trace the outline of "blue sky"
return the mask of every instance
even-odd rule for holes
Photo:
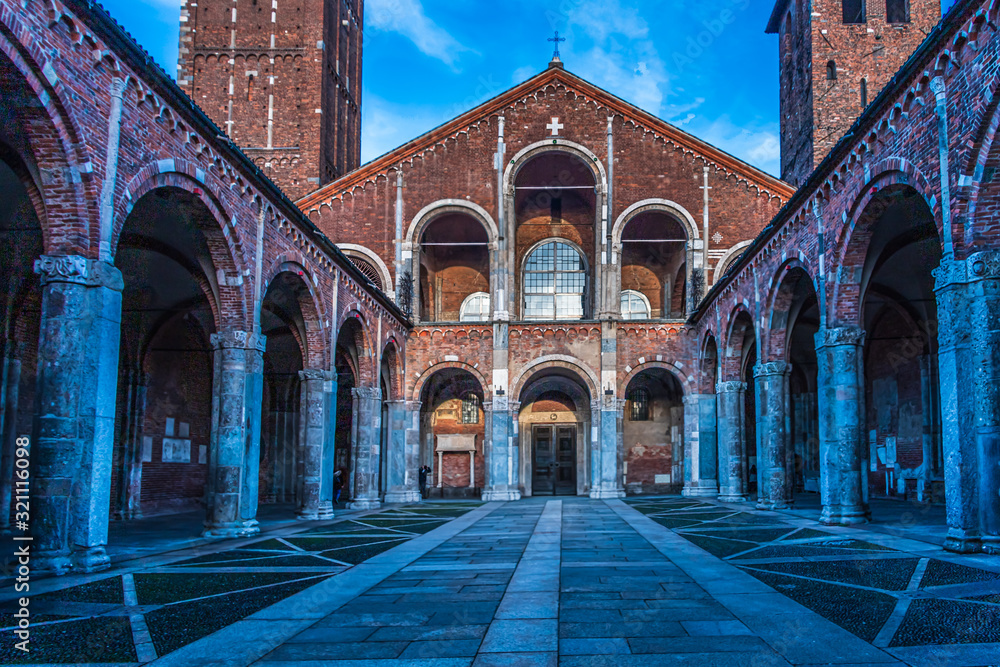
[[[362,161],[366,162],[544,70],[552,54],[552,44],[546,40],[557,30],[568,39],[559,47],[566,69],[772,174],[779,172],[777,60],[777,36],[763,34],[773,0],[455,0],[365,0]],[[172,76],[176,71],[179,0],[104,0],[106,7]]]

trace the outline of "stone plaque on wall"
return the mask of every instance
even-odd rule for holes
[[[191,459],[191,441],[188,439],[174,438],[164,438],[161,458],[162,462],[179,462],[188,463]]]

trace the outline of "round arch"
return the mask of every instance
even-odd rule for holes
[[[601,193],[607,193],[607,177],[605,169],[598,156],[584,146],[580,144],[562,139],[551,139],[536,142],[527,146],[518,152],[506,165],[503,177],[504,194],[512,191],[514,181],[520,169],[538,155],[548,152],[561,152],[578,158],[587,165],[600,189]]]
[[[741,255],[744,250],[752,244],[753,240],[746,240],[738,243],[729,248],[725,253],[718,261],[714,270],[713,277],[713,284],[716,284],[724,276],[726,271],[732,263],[736,259]]]
[[[693,394],[688,377],[684,374],[682,369],[673,362],[660,361],[650,360],[632,368],[624,377],[619,386],[618,396],[624,396],[632,380],[640,374],[645,371],[656,369],[664,370],[671,374],[678,382],[682,388],[685,396]]]
[[[481,372],[475,367],[464,362],[456,361],[445,361],[435,363],[424,369],[417,377],[410,392],[410,400],[415,401],[419,401],[424,387],[427,381],[439,371],[447,369],[453,369],[465,371],[469,373],[478,381],[483,393],[484,397],[489,398],[492,394],[489,389],[489,385]]]
[[[742,362],[747,353],[744,349],[745,338],[748,330],[756,342],[758,336],[757,325],[748,307],[744,304],[738,304],[731,312],[726,324],[726,337],[724,345],[720,352],[721,362],[720,367],[721,373],[720,382],[736,379],[740,379]]]
[[[797,255],[783,262],[773,276],[768,289],[765,311],[770,314],[765,338],[761,341],[763,349],[763,358],[770,360],[784,359],[786,352],[790,310],[794,303],[794,291],[800,279],[791,277],[797,273],[803,274],[814,294],[818,293],[815,274],[809,265],[808,259],[801,251],[797,251]]]
[[[449,214],[465,214],[477,220],[485,228],[490,243],[495,243],[499,236],[499,232],[496,223],[492,217],[482,206],[470,201],[458,199],[441,199],[425,206],[413,218],[406,232],[405,241],[411,244],[411,247],[419,244],[419,238],[425,227],[439,217]]]
[[[336,345],[340,345],[342,336],[346,333],[345,329],[351,328],[355,330],[350,338],[358,358],[350,360],[357,364],[357,368],[353,369],[356,373],[356,387],[362,387],[371,386],[377,379],[377,375],[372,354],[374,348],[367,320],[359,310],[353,308],[344,313],[337,325],[337,332]],[[332,351],[336,355],[336,348]]]
[[[313,284],[308,278],[311,274],[301,264],[280,258],[269,268],[266,279],[262,283],[262,296],[259,304],[262,309],[269,288],[275,280],[284,275],[291,276],[293,281],[304,286],[308,298],[298,298],[298,304],[303,320],[304,331],[301,342],[304,348],[302,352],[303,363],[307,364],[307,368],[318,369],[326,367],[327,347],[323,333],[324,311]]]
[[[389,386],[390,396],[385,400],[403,400],[404,396],[404,368],[403,359],[398,346],[394,339],[389,339],[385,344],[381,352],[380,357],[381,363],[387,366],[389,373]]]
[[[378,272],[379,278],[382,282],[383,289],[388,294],[395,292],[395,285],[392,280],[392,275],[389,271],[389,267],[376,252],[356,243],[338,243],[337,247],[350,259],[352,255],[365,260],[375,268]]]
[[[596,373],[579,358],[568,355],[554,354],[556,355],[545,355],[534,360],[522,368],[511,384],[511,396],[515,397],[519,396],[527,382],[543,370],[550,368],[563,368],[576,373],[590,392],[592,400],[600,395],[600,381]]]
[[[700,238],[698,228],[692,215],[681,205],[669,200],[660,198],[649,198],[632,204],[617,217],[612,229],[613,244],[618,245],[621,241],[621,236],[625,227],[635,216],[648,211],[658,211],[666,213],[677,219],[687,232],[689,241],[693,241]]]

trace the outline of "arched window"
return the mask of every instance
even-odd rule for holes
[[[908,4],[907,0],[886,0],[886,19],[888,23],[905,23],[909,22]]]
[[[479,424],[479,400],[477,395],[471,392],[467,392],[462,398],[461,415],[461,424]]]
[[[364,258],[353,255],[347,255],[350,260],[371,282],[374,286],[380,290],[384,289],[381,278],[378,271],[371,262]]]
[[[864,0],[843,0],[842,11],[843,23],[848,24],[860,24],[866,22],[866,17],[865,4]]]
[[[623,290],[621,294],[621,300],[620,304],[621,312],[621,316],[623,320],[629,320],[650,319],[650,305],[648,299],[640,292],[633,290]]]
[[[484,292],[477,292],[470,295],[462,302],[460,313],[460,321],[465,322],[484,322],[490,320],[490,296]]]
[[[584,318],[584,298],[586,283],[586,264],[580,252],[570,244],[558,241],[547,241],[536,247],[526,259],[523,278],[524,296],[524,318],[528,320],[577,320]]]
[[[837,67],[835,61],[831,60],[827,62],[827,80],[837,80]]]
[[[630,408],[629,412],[631,421],[647,421],[650,419],[649,402],[649,391],[644,388],[639,388],[631,391],[628,396]]]
[[[865,78],[862,78],[860,84],[860,98],[862,109],[866,108],[868,103],[867,82]]]

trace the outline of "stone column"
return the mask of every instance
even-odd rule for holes
[[[931,483],[937,471],[936,452],[937,433],[936,433],[938,409],[935,372],[936,368],[930,355],[923,355],[919,358],[922,414],[922,465],[919,470],[918,487],[918,501],[925,502],[930,501],[931,489]]]
[[[753,372],[756,380],[757,431],[760,448],[757,458],[760,482],[757,505],[758,509],[783,509],[792,504],[788,475],[789,434],[787,428],[789,419],[788,392],[788,382],[791,366],[783,360],[756,364]]]
[[[210,336],[214,352],[212,436],[207,491],[207,515],[203,537],[226,538],[252,535],[259,532],[256,516],[258,495],[260,434],[262,399],[264,336],[240,330],[225,330]]]
[[[935,271],[938,312],[938,373],[940,384],[948,532],[944,548],[961,553],[983,552],[1000,555],[1000,394],[1000,251],[972,253],[966,260],[945,259]]]
[[[21,362],[17,354],[18,344],[13,341],[7,341],[4,351],[0,376],[0,534],[10,533],[10,523],[13,488],[14,465],[18,425],[17,421],[21,370]],[[25,432],[30,432],[30,428],[25,428]]]
[[[381,508],[379,493],[380,454],[380,439],[382,412],[381,405],[382,397],[379,387],[360,387],[352,389],[356,407],[356,421],[354,429],[355,438],[354,481],[354,491],[349,508],[365,510]]]
[[[419,454],[419,402],[415,403],[417,411],[413,411],[414,402],[398,401],[389,401],[388,415],[390,422],[387,469],[388,473],[388,488],[385,498],[385,503],[412,503],[421,501],[417,475],[417,461]]]
[[[336,468],[336,451],[337,413],[338,385],[336,369],[326,372],[323,384],[324,396],[324,419],[325,429],[321,461],[320,494],[319,498],[321,511],[328,507],[333,517],[333,504],[335,496],[334,483],[334,475]],[[346,484],[346,480],[341,480],[341,484]]]
[[[106,552],[118,371],[122,275],[112,264],[75,256],[43,256],[34,264],[42,286],[41,320],[37,372],[37,437],[31,448],[32,484],[32,530],[36,552],[31,567],[36,570],[62,573],[71,568],[91,572],[111,565]]]
[[[744,394],[747,387],[746,383],[738,381],[725,381],[717,384],[717,434],[718,440],[719,500],[723,502],[740,502],[748,500],[745,482],[746,474],[746,454],[744,412]]]
[[[863,361],[864,329],[855,327],[821,329],[815,336],[818,365],[818,390],[820,453],[820,480],[822,511],[820,519],[821,523],[848,525],[866,523],[869,518],[864,464],[867,445],[864,430],[865,418]]]
[[[692,394],[684,398],[685,412],[685,482],[682,495],[692,497],[715,497],[719,494],[717,457],[718,447],[717,422],[717,394]]]
[[[323,370],[309,369],[299,371],[301,408],[300,413],[302,441],[300,448],[302,459],[302,476],[297,514],[298,520],[319,520],[333,517],[332,498],[330,491],[332,484],[332,472],[327,476],[324,464],[327,435],[326,428],[327,421],[328,397],[326,389],[331,373]]]
[[[593,477],[589,497],[600,499],[626,497],[623,482],[623,439],[622,424],[625,401],[618,399],[614,394],[606,394],[601,398],[591,402],[592,435],[597,433],[597,442],[592,444],[592,455],[595,459],[592,463],[592,471]]]
[[[486,484],[482,497],[484,501],[512,501],[521,499],[521,492],[518,485],[516,446],[516,429],[517,411],[510,409],[512,405],[506,396],[494,396],[493,401],[484,404],[484,412],[486,416],[485,432],[486,450]]]

